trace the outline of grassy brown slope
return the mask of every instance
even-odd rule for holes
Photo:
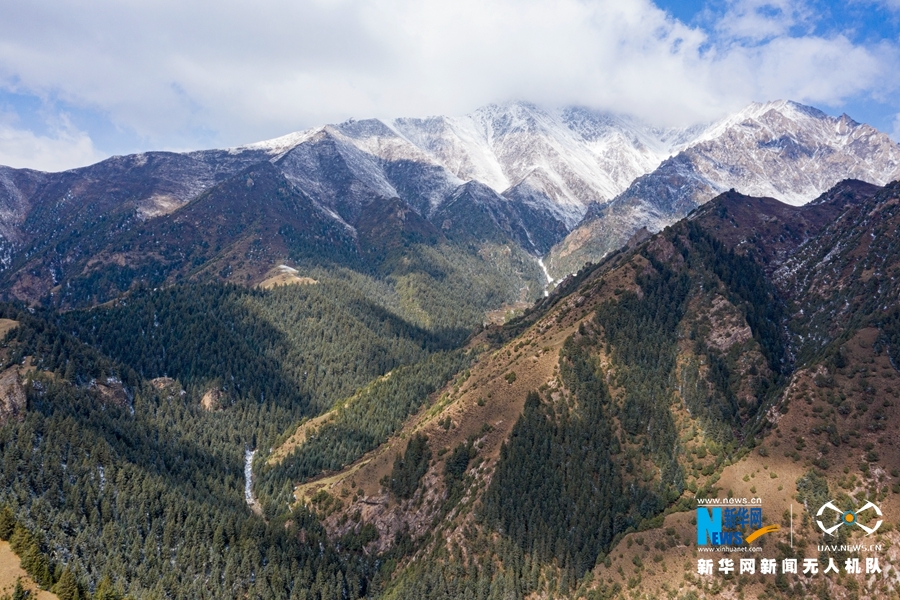
[[[311,277],[302,276],[298,275],[298,271],[286,265],[280,265],[269,270],[264,276],[264,278],[256,287],[264,289],[269,289],[283,285],[313,285],[319,282]]]
[[[4,318],[0,320],[0,338],[4,337],[10,331],[18,326],[18,322],[14,320]]]
[[[653,269],[646,257],[636,253],[621,255],[589,276],[576,291],[562,300],[519,335],[471,367],[467,380],[448,386],[386,444],[339,473],[305,483],[296,489],[295,498],[320,510],[334,536],[344,535],[366,523],[374,523],[380,535],[377,547],[383,550],[392,544],[396,534],[407,530],[414,539],[430,533],[441,514],[447,491],[443,476],[445,460],[454,447],[468,440],[476,440],[477,456],[470,468],[471,486],[460,507],[441,522],[442,535],[448,539],[461,538],[460,530],[472,524],[472,510],[490,481],[503,442],[508,438],[523,409],[527,392],[543,388],[555,401],[572,398],[558,378],[559,352],[565,340],[590,324],[595,307],[626,292],[643,294],[635,279]],[[700,324],[698,335],[723,352],[742,353],[742,373],[756,367],[766,374],[766,365],[739,310],[713,288],[691,305],[689,320]],[[686,452],[684,464],[691,489],[704,488],[725,455],[682,402],[676,402],[671,409]],[[390,474],[395,457],[404,451],[408,439],[417,432],[427,435],[433,459],[417,494],[411,500],[399,502],[383,489],[381,481]],[[682,387],[707,388],[705,357],[696,354],[685,329],[680,356]],[[659,475],[649,456],[642,456],[640,446],[628,443],[623,450],[637,462],[635,477],[642,477],[644,484],[652,484]],[[661,237],[649,243],[647,251],[659,258],[676,261],[681,258],[672,245]],[[607,351],[599,350],[597,358],[612,383],[617,369]],[[620,407],[624,403],[625,391],[612,386],[611,393]],[[745,390],[748,401],[755,400],[749,390]],[[296,435],[291,444],[303,442]],[[484,343],[484,335],[472,343]],[[302,434],[315,424],[304,426]]]
[[[17,581],[21,581],[23,588],[30,593],[29,597],[38,600],[59,600],[56,595],[48,591],[41,589],[21,567],[21,562],[19,558],[12,550],[7,541],[0,541],[0,596],[8,594],[11,596],[16,586]]]
[[[811,518],[819,506],[805,507],[798,497],[797,481],[814,468],[825,476],[832,499],[839,499],[845,494],[853,497],[849,504],[859,505],[870,499],[885,513],[885,523],[874,536],[865,539],[859,529],[843,544],[883,544],[887,551],[879,557],[883,572],[880,576],[794,577],[789,580],[790,588],[779,588],[771,576],[696,577],[697,558],[722,558],[724,553],[697,553],[692,511],[668,515],[661,527],[625,536],[610,552],[608,564],[601,564],[593,571],[597,582],[610,588],[618,584],[622,598],[680,598],[692,592],[699,598],[783,598],[820,596],[834,598],[897,598],[900,557],[900,534],[894,524],[900,511],[900,398],[900,375],[891,365],[887,356],[874,350],[877,331],[869,328],[860,331],[844,345],[847,362],[841,369],[822,363],[795,373],[785,391],[767,416],[772,425],[756,450],[721,471],[712,497],[763,498],[764,522],[780,524],[783,530],[758,538],[763,551],[758,558],[782,558],[790,545],[790,511],[793,506],[794,548],[798,557],[820,557],[816,544],[836,543],[819,532]],[[840,406],[853,406],[853,410],[843,415]],[[843,559],[836,560],[843,571]]]
[[[555,385],[559,349],[566,337],[575,330],[585,311],[576,309],[577,313],[566,315],[558,325],[555,321],[558,311],[539,321],[520,338],[496,350],[469,370],[469,377],[459,385],[452,384],[437,394],[431,403],[405,425],[401,432],[377,450],[368,454],[341,473],[305,483],[296,489],[295,495],[301,502],[309,501],[323,491],[341,500],[343,507],[325,522],[336,536],[356,527],[356,520],[346,521],[345,516],[359,513],[359,521],[375,523],[380,535],[378,546],[383,549],[393,541],[393,535],[407,528],[415,539],[427,533],[440,510],[446,490],[442,475],[448,452],[471,437],[476,439],[480,464],[472,469],[480,481],[485,483],[499,455],[499,450],[522,411],[527,391],[546,385]],[[423,479],[423,495],[401,504],[382,489],[381,480],[391,472],[395,456],[404,451],[409,437],[415,433],[425,433],[434,459]],[[511,372],[517,375],[510,384]],[[473,343],[485,343],[483,337]]]

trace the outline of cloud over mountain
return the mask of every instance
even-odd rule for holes
[[[403,0],[326,0],[276,1],[251,9],[238,2],[217,3],[215,10],[200,2],[168,2],[134,5],[103,1],[75,8],[43,0],[8,8],[0,27],[0,104],[24,116],[20,129],[42,128],[41,115],[65,113],[103,149],[115,152],[149,147],[184,148],[249,142],[320,123],[355,117],[442,114],[462,114],[488,102],[522,99],[546,105],[581,104],[600,109],[631,113],[661,125],[680,125],[713,119],[755,100],[784,97],[835,107],[853,96],[896,87],[897,44],[862,44],[839,32],[823,34],[809,27],[811,17],[803,2],[746,0],[729,3],[727,10],[705,23],[686,25],[647,0],[618,1],[461,0],[455,3]],[[46,161],[24,155],[17,161],[35,160],[31,166],[49,168]],[[25,105],[37,98],[42,108],[36,112]]]

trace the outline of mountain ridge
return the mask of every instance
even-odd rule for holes
[[[467,239],[464,252],[478,254],[480,244],[497,242],[533,265],[517,275],[528,290],[544,288],[539,258],[556,281],[621,246],[640,228],[658,231],[729,187],[754,195],[786,197],[794,204],[811,199],[847,175],[881,185],[900,174],[900,147],[872,128],[789,101],[753,105],[716,123],[678,129],[654,128],[633,118],[574,107],[546,110],[525,102],[486,106],[465,117],[347,121],[236,148],[185,153],[148,153],[112,158],[89,167],[55,174],[0,168],[0,278],[13,297],[30,302],[46,301],[51,290],[96,276],[86,253],[105,239],[107,257],[136,231],[177,216],[189,203],[230,179],[239,184],[244,170],[267,162],[313,204],[309,218],[335,221],[324,227],[347,233],[345,258],[357,253],[357,222],[371,204],[401,202],[457,244]],[[291,260],[287,246],[257,237],[255,244],[274,248],[258,267],[225,280],[254,286],[272,266]],[[252,201],[242,209],[291,223],[297,219],[288,209],[279,215]],[[119,293],[149,275],[123,272],[112,275]],[[165,269],[152,277],[154,284],[179,279],[181,271]],[[217,272],[233,273],[243,258],[234,254]],[[209,255],[181,249],[199,259]],[[261,215],[240,217],[249,224]],[[79,239],[89,231],[92,240]]]

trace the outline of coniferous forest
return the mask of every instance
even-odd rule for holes
[[[35,367],[21,383],[28,401],[21,419],[10,419],[2,428],[0,448],[5,464],[4,509],[28,541],[14,544],[38,563],[26,567],[47,590],[58,586],[63,576],[78,581],[77,597],[92,597],[103,580],[103,593],[144,597],[219,598],[249,595],[262,598],[339,598],[364,596],[378,573],[375,559],[359,552],[338,555],[314,517],[291,502],[291,482],[343,466],[384,441],[435,391],[471,361],[468,351],[456,350],[464,339],[455,330],[433,332],[402,319],[340,281],[263,291],[228,285],[186,285],[154,290],[141,288],[108,305],[62,313],[4,304],[1,317],[18,322],[3,344],[4,368]],[[333,444],[326,435],[270,472],[263,470],[255,488],[262,515],[251,513],[244,499],[244,460],[247,450],[273,447],[292,426],[350,399],[350,407],[333,426]],[[214,390],[215,407],[203,407],[201,398]]]

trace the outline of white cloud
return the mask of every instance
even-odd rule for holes
[[[893,140],[900,144],[900,112],[895,116],[894,123],[894,127],[891,135],[892,135]]]
[[[730,0],[726,14],[717,23],[717,29],[728,37],[757,42],[787,35],[796,27],[804,25],[813,16],[805,3],[794,0]]]
[[[764,99],[784,98],[833,105],[839,104],[846,98],[862,92],[883,81],[886,89],[896,87],[897,75],[889,70],[889,65],[900,57],[896,50],[886,46],[873,49],[867,49],[855,46],[846,37],[838,36],[830,39],[814,37],[778,38],[763,46],[747,47],[736,45],[730,47],[726,58],[719,64],[721,76],[728,78],[730,86],[746,95],[752,94]]]
[[[711,119],[754,100],[785,98],[833,105],[876,84],[889,92],[897,87],[897,49],[856,46],[844,37],[795,36],[811,17],[804,3],[790,0],[734,0],[709,33],[676,21],[647,0],[299,0],[275,0],[252,6],[233,0],[209,4],[191,0],[133,3],[99,0],[73,7],[50,0],[34,0],[6,7],[0,25],[0,86],[23,93],[55,98],[109,115],[116,127],[135,132],[151,146],[184,146],[194,131],[211,132],[219,145],[249,142],[309,126],[354,117],[460,114],[487,103],[519,98],[547,104],[575,103],[636,114],[663,125]]]
[[[57,119],[57,126],[53,128],[52,135],[37,135],[30,130],[17,128],[13,118],[0,116],[0,165],[22,168],[29,168],[53,172],[91,164],[103,159],[104,155],[95,148],[90,137],[86,133],[75,130],[64,116]]]

